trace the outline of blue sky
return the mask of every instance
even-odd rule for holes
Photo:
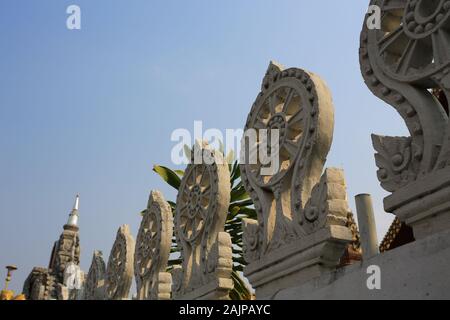
[[[317,73],[325,79],[333,94],[336,115],[334,142],[326,165],[345,168],[350,206],[354,208],[354,194],[371,193],[374,198],[380,240],[393,217],[383,212],[382,200],[385,194],[377,182],[370,134],[407,135],[406,127],[392,108],[373,96],[365,86],[360,74],[358,58],[359,36],[368,1],[242,0],[213,1],[201,0],[180,1],[114,0],[42,0],[38,1],[2,0],[0,7],[0,267],[14,263],[20,268],[13,277],[12,288],[20,292],[24,280],[34,266],[47,266],[53,241],[57,240],[71,208],[76,193],[80,193],[80,231],[83,270],[88,270],[94,249],[104,250],[106,260],[119,225],[128,223],[136,236],[140,219],[139,213],[146,205],[150,189],[160,189],[169,200],[176,196],[151,170],[153,164],[170,164],[171,132],[179,127],[193,130],[194,120],[203,120],[204,128],[242,128],[270,60],[275,60],[289,67],[300,67]],[[71,31],[66,28],[66,8],[72,4],[80,5],[82,13],[82,29]]]

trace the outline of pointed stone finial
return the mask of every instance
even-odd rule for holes
[[[76,196],[74,205],[69,217],[67,224],[69,226],[78,226],[78,217],[79,199],[79,195],[77,194]]]
[[[79,208],[79,194],[77,194],[76,197],[74,205],[73,210],[78,210]]]

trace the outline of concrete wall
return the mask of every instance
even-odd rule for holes
[[[450,230],[426,238],[378,255],[364,262],[349,266],[311,281],[300,286],[281,290],[273,297],[264,298],[283,299],[388,299],[450,299]],[[370,264],[380,266],[381,274],[381,290],[368,290],[367,281],[371,274],[367,274],[367,268]]]

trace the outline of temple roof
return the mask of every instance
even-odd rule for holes
[[[396,248],[406,244],[415,241],[413,233],[412,228],[403,223],[396,217],[391,225],[379,247],[380,252],[385,252]]]

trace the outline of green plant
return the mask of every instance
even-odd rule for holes
[[[253,207],[253,203],[242,184],[240,168],[237,160],[233,164],[229,164],[230,174],[230,181],[231,187],[230,202],[227,219],[225,226],[225,231],[229,233],[231,237],[233,246],[233,269],[232,278],[234,282],[234,289],[229,293],[232,300],[251,300],[251,293],[240,274],[246,264],[243,257],[242,238],[242,219],[246,218],[257,219],[256,212]],[[153,169],[164,181],[177,190],[179,189],[181,181],[185,171],[179,170],[173,170],[163,166],[154,165]],[[176,265],[181,263],[179,256],[179,250],[175,238],[172,239],[171,257],[169,261],[169,269]],[[172,208],[174,214],[176,210],[176,203],[172,201],[168,201]],[[234,158],[231,153],[227,158],[228,160]],[[188,155],[189,148],[185,151]]]

